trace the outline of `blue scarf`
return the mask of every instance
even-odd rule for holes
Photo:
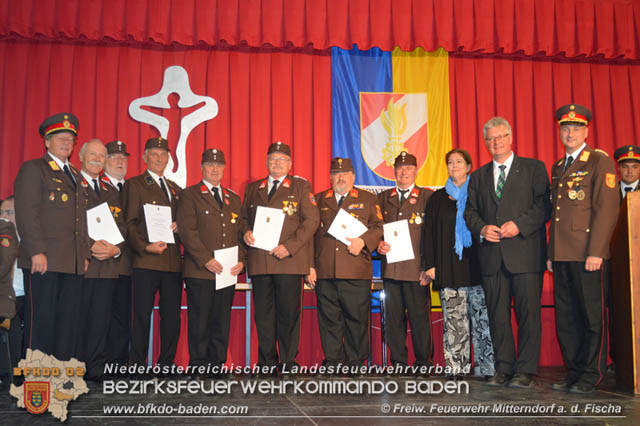
[[[445,189],[447,194],[455,200],[457,208],[455,230],[455,243],[454,248],[460,260],[462,260],[463,247],[470,247],[472,243],[471,233],[467,227],[463,216],[467,200],[467,190],[469,181],[469,177],[461,187],[454,184],[450,176],[446,182]]]

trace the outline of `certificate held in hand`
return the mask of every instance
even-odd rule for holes
[[[159,241],[172,244],[176,243],[171,229],[172,217],[171,207],[167,206],[161,206],[149,204],[143,204],[145,219],[149,241],[149,243],[159,242]]]
[[[285,213],[280,209],[258,206],[257,209],[253,229],[253,236],[255,241],[252,247],[270,251],[278,246],[285,218]]]
[[[86,211],[89,237],[95,241],[104,240],[111,244],[116,245],[124,241],[122,235],[119,230],[111,213],[108,205],[106,202]]]
[[[408,260],[413,260],[415,257],[410,234],[409,231],[408,220],[402,220],[383,224],[384,240],[391,246],[390,250],[386,255],[387,263],[393,263]]]
[[[343,209],[339,209],[339,210],[327,232],[339,241],[348,246],[352,243],[346,239],[348,238],[355,238],[359,237],[369,229],[364,224]]]
[[[231,270],[238,262],[238,246],[234,246],[229,248],[214,250],[214,257],[222,266],[223,270],[221,274],[216,274],[216,290],[218,290],[237,284],[238,277],[231,274]]]

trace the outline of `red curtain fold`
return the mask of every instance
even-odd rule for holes
[[[412,50],[419,46],[429,51],[442,47],[451,52],[473,52],[578,57],[600,56],[606,58],[640,59],[640,3],[636,0],[300,0],[98,0],[91,1],[69,0],[0,1],[0,37],[20,37],[28,39],[58,39],[152,43],[163,45],[206,46],[244,45],[254,47],[269,45],[276,47],[311,47],[321,50],[334,46],[350,49],[354,43],[362,50],[376,46],[388,51],[399,45],[404,50]]]

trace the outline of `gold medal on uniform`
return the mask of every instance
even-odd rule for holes
[[[55,200],[55,196],[53,192],[51,192],[48,198],[49,198],[50,201],[54,201]]]
[[[236,223],[236,219],[238,216],[238,215],[232,212],[231,214],[232,218],[231,218],[230,222],[235,224]]]
[[[412,215],[409,221],[410,224],[413,224],[415,219],[416,215],[415,213],[412,213]]]
[[[420,215],[418,215],[415,219],[415,223],[419,225],[422,223],[422,219]]]
[[[65,193],[64,192],[61,196],[61,200],[64,202],[67,202],[68,200],[68,195]]]
[[[579,190],[576,195],[578,200],[584,200],[585,196],[585,192],[583,190]]]
[[[577,194],[575,190],[570,190],[568,193],[568,198],[571,200],[575,200],[577,198]]]

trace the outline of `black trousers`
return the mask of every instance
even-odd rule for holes
[[[155,293],[159,290],[160,298],[159,302],[160,326],[160,352],[158,364],[163,365],[171,365],[175,357],[180,329],[180,315],[182,288],[180,273],[159,271],[144,269],[133,269],[132,302],[133,306],[130,360],[132,364],[144,365],[147,356],[150,327],[150,315],[154,306]]]
[[[430,313],[430,298],[428,292],[429,287],[420,286],[419,282],[400,281],[385,279],[384,284],[385,300],[386,338],[390,351],[392,364],[408,364],[408,350],[406,345],[407,331],[407,315],[410,322],[414,355],[416,359],[415,364],[429,366],[432,362],[431,358],[432,350]]]
[[[495,276],[482,276],[482,282],[485,295],[494,350],[497,372],[510,375],[515,373],[536,374],[538,369],[541,340],[541,299],[543,272],[512,274],[502,265]],[[518,355],[516,353],[511,324],[511,310],[512,298],[518,326]]]
[[[254,319],[257,331],[259,347],[258,364],[264,366],[275,366],[279,363],[283,364],[294,363],[297,355],[300,337],[300,323],[302,299],[302,275],[272,274],[270,275],[258,275],[251,277],[254,306]]]
[[[340,363],[351,365],[361,365],[366,361],[369,351],[369,316],[371,301],[371,280],[352,280],[322,279],[317,281],[315,289],[317,298],[319,332],[325,358],[324,365],[334,365]]]
[[[585,262],[553,262],[554,280],[554,291],[556,315],[556,328],[558,339],[568,372],[567,380],[571,382],[582,382],[594,385],[599,384],[606,370],[607,353],[606,349],[607,331],[605,310],[606,292],[602,278],[603,270],[589,272],[585,270]]]
[[[603,260],[602,268],[603,272],[602,274],[604,290],[606,297],[608,332],[608,351],[613,363],[616,363],[615,344],[615,337],[614,332],[615,328],[614,317],[614,312],[613,289],[612,287],[613,281],[612,277],[611,264],[609,260]]]
[[[214,280],[191,278],[185,278],[188,309],[188,342],[190,358],[190,364],[195,366],[211,364],[212,366],[221,365],[226,362],[230,328],[231,312],[235,290],[234,286],[227,287],[216,291]]]
[[[78,358],[77,350],[80,333],[80,312],[82,292],[82,276],[49,271],[44,274],[31,274],[31,270],[23,269],[24,274],[29,278],[25,290],[26,305],[25,314],[26,348],[38,349],[63,361],[69,360],[72,356]]]
[[[132,318],[131,299],[131,277],[121,275],[114,284],[114,288],[112,300],[111,318],[107,340],[107,348],[106,361],[109,363],[118,363],[122,365],[127,364],[129,357],[130,331]]]
[[[79,353],[86,366],[86,379],[98,379],[103,375],[106,358],[107,336],[109,331],[114,288],[118,279],[96,279],[84,278],[83,283],[82,306],[82,329]]]
[[[9,344],[11,351],[11,357],[12,365],[9,365],[5,349],[3,346],[0,350],[0,375],[7,375],[12,374],[12,369],[17,366],[18,362],[23,358],[22,352],[23,338],[23,322],[25,298],[24,296],[18,296],[16,299],[16,315],[12,318],[8,335],[9,339]],[[4,318],[5,317],[0,317],[0,323]]]

